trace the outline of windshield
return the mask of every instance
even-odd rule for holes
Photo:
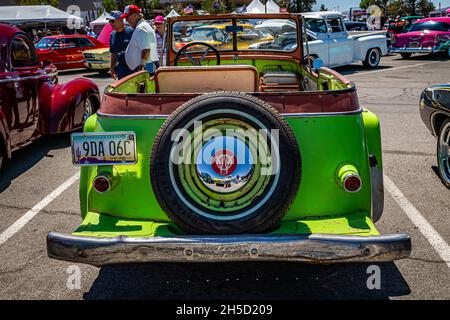
[[[53,38],[42,38],[35,46],[36,48],[41,49],[46,49],[52,47],[52,45],[55,39]]]
[[[413,24],[410,30],[411,32],[414,31],[422,31],[426,30],[439,31],[449,31],[450,29],[450,24],[444,22],[428,21],[426,22],[421,22]]]
[[[294,20],[288,19],[239,19],[234,27],[232,19],[226,19],[216,20],[213,19],[209,20],[183,21],[175,22],[172,27],[173,34],[172,43],[173,49],[177,51],[186,45],[192,42],[204,42],[213,46],[220,51],[230,51],[234,49],[234,37],[236,37],[236,42],[237,50],[241,51],[246,50],[257,50],[286,51],[286,46],[293,42],[297,42],[296,24]],[[200,50],[199,46],[192,46],[188,50],[193,51]],[[289,40],[282,40],[285,38],[289,38]],[[294,51],[290,49],[287,51]]]

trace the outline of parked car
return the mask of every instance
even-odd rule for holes
[[[432,134],[437,138],[437,161],[440,178],[445,186],[450,189],[450,84],[443,84],[430,87],[424,90],[421,96],[420,103],[420,114],[423,121]]]
[[[438,52],[448,53],[448,48],[447,43],[450,39],[450,17],[445,17],[443,18],[427,18],[418,20],[415,22],[407,33],[398,34],[394,36],[392,46],[388,49],[392,53],[400,53],[402,57],[406,59],[411,57],[412,54],[417,53],[440,53]]]
[[[369,27],[368,27],[367,23],[363,22],[351,21],[344,21],[345,27],[348,32],[355,31],[369,31]]]
[[[362,61],[364,66],[370,68],[374,68],[379,65],[382,56],[386,55],[388,51],[387,46],[387,39],[384,32],[369,32],[349,35],[349,34],[343,22],[343,15],[337,12],[315,12],[304,14],[305,19],[308,32],[308,50],[304,49],[305,54],[309,51],[307,59],[312,61],[320,57],[326,67],[333,67],[351,64]],[[276,41],[280,37],[290,41],[284,47],[285,50],[290,51],[298,45],[289,40],[291,33],[280,34],[277,39],[271,42],[267,42],[252,46],[253,49],[261,49],[269,48],[272,44],[273,48],[281,46]]]
[[[322,67],[318,73],[302,63],[304,54],[302,45],[291,51],[238,49],[237,40],[239,28],[233,28],[231,49],[223,50],[201,42],[191,43],[179,50],[174,47],[170,35],[166,59],[168,66],[160,67],[152,77],[143,70],[107,86],[100,110],[86,121],[84,133],[72,134],[73,164],[81,166],[80,193],[81,225],[71,234],[51,232],[47,237],[47,253],[52,258],[95,265],[141,262],[299,261],[311,263],[382,262],[408,257],[411,249],[410,237],[405,234],[380,235],[374,224],[383,213],[383,173],[380,128],[377,116],[359,104],[354,84],[333,70]],[[279,14],[230,14],[195,17],[189,16],[167,19],[169,36],[177,23],[199,19],[236,25],[238,19],[289,19],[298,27],[297,35],[303,31],[299,15]],[[196,45],[196,52],[188,52],[186,47]]]
[[[12,152],[44,135],[71,131],[81,127],[86,119],[96,111],[99,106],[99,91],[94,82],[84,78],[76,79],[64,84],[58,84],[56,67],[48,61],[39,62],[37,54],[32,41],[27,34],[16,28],[0,23],[0,170],[6,159],[12,157]]]
[[[387,40],[385,32],[372,32],[348,35],[349,34],[343,22],[343,16],[337,12],[317,12],[304,14],[308,30],[310,31],[309,35],[312,39],[309,43],[309,58],[314,59],[321,58],[327,67],[333,67],[351,64],[362,61],[363,65],[368,68],[374,68],[378,67],[382,57],[388,53]]]
[[[49,60],[56,66],[58,70],[62,70],[80,68],[84,68],[85,66],[83,58],[83,52],[90,49],[104,48],[108,47],[94,38],[86,35],[59,35],[44,37],[36,44],[36,50],[40,60],[42,61]]]
[[[217,24],[213,25],[203,25],[198,27],[192,28],[192,31],[189,37],[179,42],[175,41],[175,48],[179,49],[192,42],[197,42],[199,41],[207,43],[215,47],[221,47],[223,50],[228,49],[232,49],[233,44],[230,41],[230,35],[228,29],[233,28],[233,26],[224,24]],[[267,31],[255,28],[253,25],[244,22],[237,25],[238,30],[237,37],[238,45],[239,49],[248,49],[252,44],[269,41],[273,41],[274,37]],[[191,50],[195,50],[195,47],[191,47]],[[193,22],[194,25],[199,23]]]
[[[84,66],[89,69],[96,71],[102,74],[105,74],[110,71],[110,66],[111,56],[110,52],[109,43],[110,35],[113,30],[111,24],[107,23],[101,30],[96,40],[106,45],[104,47],[86,50],[83,53]]]

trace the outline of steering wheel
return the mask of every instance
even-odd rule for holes
[[[215,54],[216,58],[216,65],[220,65],[220,55],[218,50],[213,46],[207,43],[203,42],[191,42],[184,46],[177,52],[174,63],[174,66],[177,66],[181,56],[185,56],[194,66],[200,66],[203,61],[207,55],[211,51]],[[206,49],[203,53],[199,59],[196,59],[190,55],[187,51],[190,47],[194,47],[192,46],[201,46],[206,47]]]

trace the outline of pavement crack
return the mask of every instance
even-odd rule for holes
[[[51,215],[55,215],[64,214],[66,215],[77,216],[81,214],[79,212],[71,211],[53,210],[49,210],[43,209],[39,212],[42,213]],[[0,204],[0,209],[10,209],[22,211],[27,211],[31,209],[30,207],[26,207],[20,206],[10,205]]]
[[[419,261],[427,263],[444,264],[446,264],[450,261],[439,260],[429,259],[414,257],[409,257],[405,259],[408,260]]]
[[[67,211],[51,210],[44,210],[46,209],[42,210],[41,211],[40,213],[51,215],[65,215],[74,216],[78,216],[81,214],[78,212]]]
[[[18,268],[11,270],[0,271],[0,276],[3,275],[19,273],[27,269],[31,266],[34,265],[34,262],[44,256],[42,249],[36,256],[30,259],[23,265]]]
[[[433,153],[411,151],[395,150],[388,150],[384,149],[383,152],[383,153],[392,154],[402,155],[421,156],[435,156],[435,154]]]

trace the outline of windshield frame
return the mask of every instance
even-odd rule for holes
[[[168,19],[168,33],[166,38],[167,46],[167,65],[173,65],[175,57],[178,51],[176,50],[174,40],[174,24],[178,22],[189,22],[215,20],[231,20],[233,26],[235,27],[241,24],[242,20],[265,19],[283,19],[291,20],[296,26],[297,39],[298,43],[303,43],[303,35],[301,31],[301,27],[300,14],[281,13],[279,14],[224,14],[216,15],[194,16],[190,16],[172,17]],[[219,51],[222,57],[226,59],[234,59],[242,57],[253,57],[257,56],[266,59],[276,59],[287,60],[294,59],[302,62],[303,46],[299,46],[293,51],[285,51],[258,49],[249,49],[243,50],[238,48],[237,32],[232,32],[235,34],[232,38],[232,47],[228,50]],[[211,57],[211,53],[206,56]]]

